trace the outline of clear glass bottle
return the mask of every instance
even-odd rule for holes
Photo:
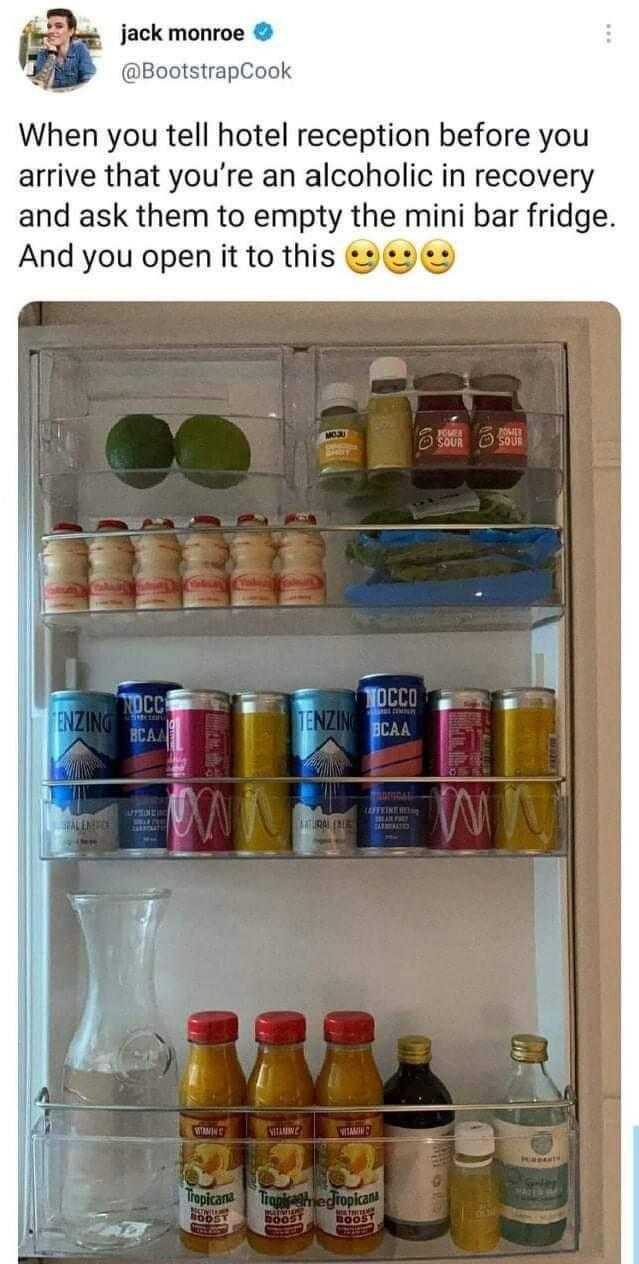
[[[128,894],[78,893],[68,897],[83,930],[89,970],[88,988],[82,1016],[65,1057],[62,1085],[63,1100],[68,1106],[141,1107],[139,1112],[68,1110],[64,1116],[63,1220],[70,1240],[91,1251],[117,1251],[157,1239],[175,1222],[175,1142],[158,1140],[166,1135],[167,1117],[146,1108],[175,1107],[177,1100],[176,1057],[157,1007],[154,980],[155,938],[170,892],[165,889]]]
[[[384,1104],[413,1105],[439,1105],[443,1109],[432,1112],[391,1115],[385,1115],[385,1224],[394,1236],[413,1241],[429,1240],[445,1234],[448,1228],[448,1182],[454,1114],[444,1108],[452,1102],[448,1089],[431,1070],[431,1039],[426,1036],[403,1036],[398,1041],[399,1067],[384,1087]]]
[[[500,1241],[500,1187],[494,1159],[495,1139],[492,1125],[476,1121],[468,1121],[455,1124],[454,1156],[449,1178],[450,1234],[456,1247],[474,1254],[493,1252]]]
[[[502,1187],[501,1233],[508,1241],[532,1248],[541,1248],[559,1243],[565,1231],[567,1222],[569,1177],[569,1132],[566,1108],[549,1105],[548,1110],[526,1110],[525,1105],[515,1111],[497,1113],[497,1151]],[[511,1038],[511,1056],[516,1068],[504,1096],[507,1102],[561,1102],[563,1097],[544,1067],[548,1056],[546,1039],[538,1035],[518,1034]]]
[[[319,433],[317,439],[317,459],[320,484],[325,490],[352,492],[362,487],[365,482],[366,456],[366,420],[359,412],[357,394],[352,383],[328,383],[321,392]]]
[[[314,1103],[314,1084],[305,1059],[306,1020],[303,1014],[292,1011],[276,1011],[259,1014],[255,1022],[255,1036],[258,1046],[256,1061],[248,1082],[248,1104],[257,1110],[248,1117],[249,1149],[247,1160],[247,1202],[248,1240],[251,1247],[262,1254],[277,1256],[295,1254],[311,1245],[313,1238],[313,1114],[305,1109]],[[257,1114],[259,1107],[279,1113]]]

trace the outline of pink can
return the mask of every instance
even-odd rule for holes
[[[204,778],[231,776],[231,720],[229,695],[221,691],[169,690],[166,701],[167,735],[167,777]],[[167,836],[167,848],[169,852],[205,853],[232,850],[231,785],[177,783],[169,785]]]
[[[430,775],[445,777],[489,777],[491,769],[491,700],[488,691],[471,689],[434,691],[429,694],[429,743]],[[446,783],[431,788],[427,818],[427,846],[433,849],[473,851],[489,849],[492,845],[490,814],[490,784],[470,782],[466,784]]]

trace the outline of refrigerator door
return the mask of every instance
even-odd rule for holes
[[[616,391],[616,315],[602,305],[427,304],[376,304],[179,305],[179,339],[173,311],[158,305],[61,305],[44,306],[42,326],[23,331],[23,489],[23,691],[24,806],[23,863],[24,1036],[25,1248],[57,1254],[73,1247],[55,1228],[66,1142],[60,1115],[32,1105],[43,1084],[59,1102],[62,1064],[82,1007],[86,976],[82,948],[66,895],[80,890],[132,892],[166,884],[173,893],[158,943],[157,988],[170,1040],[184,1060],[184,1018],[193,1010],[218,1006],[238,1010],[242,1065],[252,1063],[252,1017],[261,1009],[300,1008],[309,1018],[309,1062],[320,1066],[322,1013],[333,1008],[368,1008],[377,1015],[377,1059],[385,1074],[393,1067],[396,1036],[410,1029],[432,1032],[438,1067],[458,1104],[503,1104],[511,1032],[540,1029],[549,1039],[552,1078],[576,1093],[580,1135],[578,1160],[574,1134],[571,1235],[563,1244],[586,1261],[615,1260],[617,1046],[615,765],[609,753],[616,750],[615,573],[609,563],[610,522],[616,520],[615,411],[601,406]],[[112,691],[121,679],[175,679],[192,688],[241,689],[353,688],[359,676],[375,671],[423,674],[428,688],[544,686],[558,690],[561,735],[556,793],[558,832],[552,854],[427,855],[325,860],[228,857],[94,860],[60,853],[51,829],[51,787],[44,788],[48,692],[73,687]],[[534,389],[523,402],[532,417],[532,468],[514,500],[536,525],[560,532],[561,548],[550,595],[533,607],[466,602],[459,572],[449,572],[455,600],[449,610],[380,611],[380,593],[361,611],[344,599],[361,580],[351,558],[363,507],[326,498],[313,469],[320,389],[331,380],[352,381],[364,407],[367,363],[384,352],[404,356],[414,372],[464,363],[464,372],[520,370]],[[327,543],[328,604],[315,610],[175,611],[40,616],[39,549],[54,522],[69,515],[90,533],[106,515],[139,527],[143,515],[170,516],[182,528],[192,512],[217,512],[226,524],[242,511],[264,511],[277,526],[288,509],[315,511]],[[251,432],[252,467],[244,482],[213,490],[172,470],[159,487],[136,491],[109,472],[102,451],[108,428],[123,413],[159,412],[175,428],[192,412],[223,413]],[[176,1121],[170,1117],[156,1144],[172,1150]],[[449,1248],[435,1242],[415,1258],[445,1258]],[[34,1129],[31,1170],[26,1136]]]

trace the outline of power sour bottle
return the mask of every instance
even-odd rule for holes
[[[569,1133],[565,1110],[551,1103],[561,1101],[561,1094],[547,1073],[544,1065],[548,1056],[546,1039],[537,1035],[519,1034],[511,1038],[511,1057],[515,1064],[515,1070],[506,1093],[507,1102],[550,1102],[547,1110],[522,1108],[497,1114],[497,1156],[502,1188],[501,1233],[508,1241],[530,1247],[545,1247],[558,1243],[566,1230],[569,1169]]]

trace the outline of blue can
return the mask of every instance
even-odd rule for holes
[[[361,771],[363,776],[379,777],[422,775],[424,770],[424,740],[426,705],[426,693],[423,677],[410,675],[380,675],[365,676],[359,682],[357,694],[358,728]],[[362,787],[358,829],[358,846],[364,848],[416,848],[425,846],[426,794],[427,788],[423,783],[389,783]]]
[[[48,724],[49,777],[53,781],[73,781],[81,783],[73,786],[54,786],[51,791],[50,820],[50,839],[52,850],[58,854],[115,850],[118,844],[117,800],[113,789],[107,785],[92,785],[92,781],[115,777],[117,770],[117,718],[115,697],[110,693],[71,690],[53,692],[49,697]]]
[[[356,698],[353,691],[306,688],[294,692],[290,698],[292,776],[314,778],[356,775],[357,746]],[[294,784],[292,788],[292,826],[293,850],[299,854],[314,855],[352,853],[357,843],[357,816],[356,787],[346,783],[319,782]]]
[[[181,688],[180,683],[164,681],[137,682],[132,681],[119,684],[117,690],[118,732],[118,775],[123,778],[165,778],[167,765],[166,710],[166,699],[168,691]],[[138,789],[121,787],[119,820],[120,821],[120,849],[143,851],[166,848],[168,786],[143,786]]]

